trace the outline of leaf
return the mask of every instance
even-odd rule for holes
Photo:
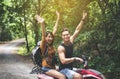
[[[7,6],[12,7],[12,3],[11,0],[4,0],[3,4]]]

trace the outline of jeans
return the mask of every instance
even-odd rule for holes
[[[76,72],[67,68],[61,70],[59,71],[67,77],[67,79],[73,79],[73,76]]]
[[[52,69],[47,67],[42,67],[42,71],[45,72],[47,72]]]

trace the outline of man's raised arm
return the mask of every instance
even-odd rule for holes
[[[75,39],[78,35],[82,27],[84,22],[87,15],[87,13],[83,12],[83,14],[82,18],[80,22],[76,28],[75,31],[71,37],[70,36],[70,41],[73,43]]]

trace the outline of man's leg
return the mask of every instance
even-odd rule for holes
[[[83,79],[82,75],[78,73],[76,73],[73,75],[73,79]]]
[[[60,70],[60,72],[64,74],[67,78],[68,79],[74,79],[74,75],[76,72],[67,68],[65,69]],[[75,74],[75,76],[76,76],[76,75]]]

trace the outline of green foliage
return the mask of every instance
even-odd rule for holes
[[[21,47],[20,47],[18,51],[18,54],[24,56],[30,55],[27,53],[27,50],[25,46]]]
[[[0,40],[3,41],[7,41],[12,39],[11,34],[10,34],[8,29],[4,30],[0,33]]]
[[[120,11],[118,8],[120,5],[119,6],[120,1],[119,0],[113,1],[114,0],[110,1],[100,0],[102,1],[95,1],[91,2],[88,6],[89,10],[89,22],[85,25],[89,28],[84,28],[85,32],[87,29],[87,32],[82,33],[77,39],[75,43],[76,43],[75,51],[77,56],[80,55],[84,54],[90,58],[89,62],[89,66],[92,68],[96,69],[104,73],[106,73],[106,77],[109,79],[115,78],[116,79],[120,79],[117,77],[120,77],[119,70],[118,72],[120,64],[118,64],[120,58],[118,57],[120,53],[119,52],[119,42],[120,36],[118,31],[120,30],[119,25],[120,27],[119,20],[120,16],[118,14]],[[112,73],[112,77],[111,75]]]
[[[46,29],[52,31],[56,20],[56,16],[55,12],[57,9],[60,13],[60,19],[57,33],[55,38],[55,42],[54,43],[56,49],[61,42],[61,29],[65,27],[69,28],[71,32],[71,34],[73,33],[77,25],[81,19],[82,14],[83,10],[87,11],[88,13],[88,17],[80,33],[81,33],[77,38],[75,42],[75,48],[74,52],[75,52],[74,56],[80,56],[84,53],[89,59],[89,66],[98,70],[110,76],[108,79],[112,78],[116,79],[119,79],[120,75],[120,64],[118,63],[120,59],[119,57],[120,55],[120,26],[120,1],[118,0],[67,0],[1,0],[0,3],[0,41],[13,40],[11,39],[22,38],[26,38],[26,45],[19,49],[21,50],[18,52],[24,54],[22,55],[27,55],[31,53],[31,51],[39,40],[41,40],[41,30],[40,25],[38,25],[34,18],[34,17],[36,13],[43,17],[45,20],[46,25]],[[29,51],[26,50],[29,49]],[[112,73],[112,77],[111,76]]]

